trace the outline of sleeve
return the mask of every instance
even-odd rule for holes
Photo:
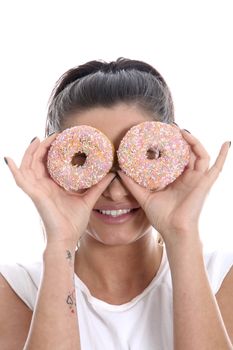
[[[0,272],[9,284],[14,291],[23,301],[32,311],[35,305],[38,290],[38,286],[40,281],[41,267],[39,263],[32,264],[31,266],[27,266],[16,263],[17,264],[5,265],[0,265]]]
[[[221,286],[224,279],[230,270],[233,265],[233,252],[219,251],[215,251],[211,253],[208,253],[205,257],[206,266],[209,279],[211,287],[215,295],[217,293]]]

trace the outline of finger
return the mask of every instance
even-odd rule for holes
[[[39,178],[45,176],[49,176],[47,169],[47,165],[46,163],[47,159],[47,155],[52,142],[53,142],[57,135],[58,134],[52,134],[52,135],[42,141],[36,152],[34,153],[31,165],[31,169],[32,169],[37,172],[36,173],[37,178]]]
[[[58,134],[59,133],[53,133],[45,139],[40,143],[40,147],[38,148],[36,153],[35,154],[33,166],[35,162],[42,162],[44,163],[45,158],[47,155],[48,151],[51,146],[52,143],[56,138]]]
[[[172,122],[171,125],[175,128],[179,130],[180,130],[180,129],[179,125],[175,122]]]
[[[209,166],[210,159],[209,155],[202,144],[201,144],[199,140],[186,130],[184,129],[185,130],[181,130],[181,134],[191,147],[191,149],[195,155],[196,156],[196,160],[194,164],[194,170],[205,172],[208,170]]]
[[[37,137],[33,139],[27,148],[22,159],[20,167],[21,170],[25,170],[31,167],[33,157],[37,150],[40,143],[40,141]]]
[[[19,187],[23,187],[25,183],[25,179],[20,170],[12,159],[8,157],[6,157],[7,163],[8,166],[10,171],[13,176],[14,179],[16,183]]]
[[[221,147],[220,151],[216,160],[212,167],[209,169],[208,173],[208,177],[211,181],[210,182],[212,185],[216,180],[222,170],[226,160],[230,145],[229,142],[225,142]]]
[[[96,202],[101,195],[111,182],[116,175],[115,173],[108,173],[102,180],[95,185],[93,186],[85,192],[83,199],[85,200],[89,208],[93,208]]]
[[[194,165],[196,160],[196,157],[192,151],[190,151],[190,158],[188,163],[185,168],[188,169],[192,170],[194,169]],[[179,124],[177,124],[174,122],[173,121],[171,125],[175,128],[181,132],[182,131],[178,125]],[[187,133],[187,130],[186,131]]]
[[[194,168],[195,163],[196,161],[196,157],[192,151],[190,151],[190,158],[188,163],[186,167],[186,169],[188,169],[193,170]]]
[[[122,171],[121,170],[117,172],[124,183],[130,192],[135,198],[143,209],[145,204],[147,200],[147,199],[151,192],[147,189],[143,187],[138,184],[128,176]]]

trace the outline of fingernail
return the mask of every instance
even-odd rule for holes
[[[54,133],[55,135],[55,131],[51,133],[47,136],[49,137],[53,135]]]
[[[7,165],[8,165],[8,162],[6,157],[4,157],[4,160]]]
[[[190,134],[192,133],[186,129],[183,129]]]
[[[31,143],[38,137],[34,137],[31,141],[30,143]]]
[[[229,149],[231,146],[231,141],[229,141]]]

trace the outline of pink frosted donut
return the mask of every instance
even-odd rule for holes
[[[147,121],[133,127],[129,130],[121,141],[119,148],[117,152],[119,165],[124,172],[136,182],[142,186],[154,190],[159,190],[171,183],[182,173],[190,158],[190,151],[189,146],[182,136],[182,135],[179,129],[169,124],[159,122]]]
[[[76,126],[65,130],[57,136],[57,137],[52,143],[48,152],[47,167],[50,175],[54,181],[67,190],[75,191],[88,188],[97,183],[108,173],[112,166],[114,155],[114,150],[113,146],[107,137],[100,131],[92,127],[84,125]]]

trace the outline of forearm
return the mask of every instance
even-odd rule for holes
[[[48,245],[44,253],[43,260],[43,271],[41,283],[29,333],[24,350],[54,350],[67,350],[80,349],[77,314],[76,309],[74,278],[74,255],[75,249],[67,244],[58,244]]]
[[[171,271],[173,288],[173,306],[174,328],[174,350],[180,350],[188,349],[191,350],[226,350],[233,349],[225,328],[215,297],[212,292],[209,283],[205,267],[201,243],[197,238],[192,241],[188,240],[175,246],[167,246],[168,257]],[[194,236],[198,237],[198,233]]]

